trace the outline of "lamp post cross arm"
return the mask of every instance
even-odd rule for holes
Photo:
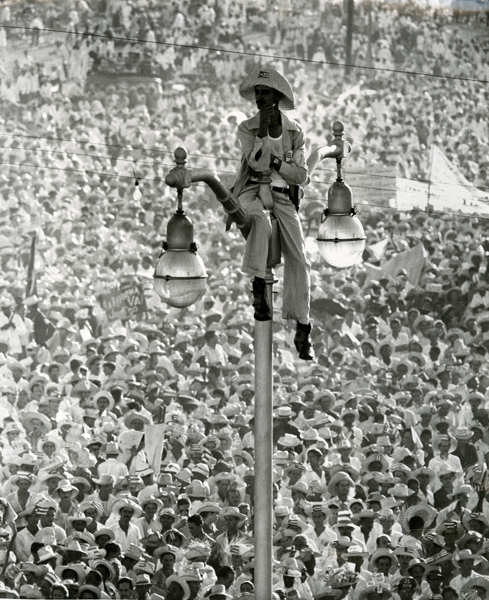
[[[176,149],[174,153],[176,165],[167,175],[165,179],[166,184],[180,191],[191,186],[192,183],[203,182],[212,190],[217,199],[222,205],[224,210],[231,218],[246,239],[249,233],[251,225],[251,218],[243,209],[237,199],[233,194],[220,180],[216,173],[209,169],[201,168],[192,170],[186,167],[187,159],[188,155],[186,149],[180,147]]]

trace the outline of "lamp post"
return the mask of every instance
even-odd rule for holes
[[[176,166],[166,176],[165,181],[169,186],[177,189],[178,209],[167,225],[167,238],[155,269],[155,289],[165,303],[182,308],[191,305],[204,294],[206,272],[202,261],[197,254],[197,247],[194,241],[192,224],[183,211],[182,202],[183,190],[196,182],[204,182],[211,188],[224,210],[236,224],[243,236],[247,239],[252,221],[232,193],[221,182],[215,173],[207,169],[187,169],[187,151],[179,147],[174,153]],[[273,320],[255,321],[254,338],[255,370],[255,423],[254,427],[255,451],[254,537],[255,559],[254,575],[256,600],[271,600],[272,592],[273,560],[273,375],[272,345]],[[328,214],[323,224],[328,223],[329,230],[333,221],[343,223],[346,215],[351,221],[351,191],[341,179],[341,160],[351,151],[351,146],[343,137],[343,124],[338,121],[333,126],[333,140],[331,145],[322,147],[312,152],[307,162],[310,174],[323,158],[336,158],[338,166],[338,178],[328,194]],[[269,248],[266,279],[268,296],[273,315],[273,303],[272,287],[275,280],[273,270],[282,260],[277,249],[276,240],[272,238]],[[348,237],[344,240],[339,238],[337,230],[335,248],[347,253],[351,248]],[[331,261],[331,253],[321,251],[326,260]],[[329,243],[329,238],[324,237],[317,242]],[[356,258],[359,249],[355,246]]]

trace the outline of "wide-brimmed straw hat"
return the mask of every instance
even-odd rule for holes
[[[476,588],[481,588],[485,590],[485,597],[488,597],[489,593],[489,580],[484,577],[479,576],[473,578],[468,582],[464,584],[461,590],[463,597],[470,591]]]
[[[456,449],[458,444],[457,440],[450,435],[439,435],[434,438],[432,442],[432,446],[434,451],[437,452],[439,451],[439,446],[442,441],[449,441],[450,444],[449,453],[451,453]]]
[[[236,507],[229,506],[224,508],[220,511],[220,517],[223,519],[230,516],[236,518],[240,521],[242,522],[246,520],[247,519],[246,515],[242,514]]]
[[[467,531],[474,529],[470,525],[470,521],[474,521],[473,520],[481,522],[486,528],[489,528],[489,521],[486,516],[482,513],[472,512],[474,513],[468,513],[463,516],[462,521],[463,525]]]
[[[87,517],[84,513],[80,511],[75,513],[67,518],[67,523],[72,524],[74,520],[75,521],[83,521],[87,527],[91,522],[92,524],[92,519],[91,517]]]
[[[283,94],[283,98],[279,101],[279,108],[283,110],[290,110],[294,109],[294,97],[292,89],[286,78],[274,68],[263,66],[256,69],[246,76],[240,85],[239,92],[242,97],[255,103],[255,87],[258,85],[263,85],[278,91]]]
[[[403,530],[407,533],[410,531],[409,522],[413,517],[417,516],[423,520],[423,528],[428,528],[433,522],[439,513],[434,508],[427,504],[418,504],[409,507],[405,512],[402,521]]]
[[[347,481],[354,489],[355,485],[353,480],[349,474],[344,471],[339,471],[332,476],[330,481],[328,485],[328,491],[332,497],[337,496],[337,491],[336,487],[340,481]]]
[[[32,411],[23,413],[22,417],[22,421],[25,428],[29,431],[33,429],[33,425],[32,424],[34,420],[40,421],[43,430],[46,434],[51,430],[52,426],[50,421],[48,417],[43,414],[39,412]]]
[[[373,552],[370,559],[370,566],[374,567],[377,560],[384,557],[386,558],[390,558],[393,564],[397,564],[397,557],[393,553],[393,551],[387,548],[379,548]],[[372,570],[374,569],[369,569]]]
[[[458,496],[461,495],[465,495],[470,496],[470,495],[473,490],[472,486],[464,484],[465,485],[458,485],[453,489],[452,493],[446,495],[450,499],[454,499]]]
[[[140,505],[136,502],[130,498],[126,497],[123,497],[116,500],[113,504],[111,510],[114,514],[119,514],[123,508],[129,508],[134,511],[133,518],[139,518],[142,514],[142,510]]]

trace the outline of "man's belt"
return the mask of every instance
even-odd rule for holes
[[[289,187],[281,187],[271,186],[271,188],[272,192],[281,193],[281,194],[290,195],[290,191]]]

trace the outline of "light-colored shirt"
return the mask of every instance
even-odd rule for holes
[[[129,523],[127,534],[122,530],[118,522],[113,524],[108,527],[110,529],[114,532],[114,541],[120,544],[122,549],[123,554],[127,550],[130,545],[133,544],[137,546],[140,544],[141,536],[140,530],[134,523]]]

